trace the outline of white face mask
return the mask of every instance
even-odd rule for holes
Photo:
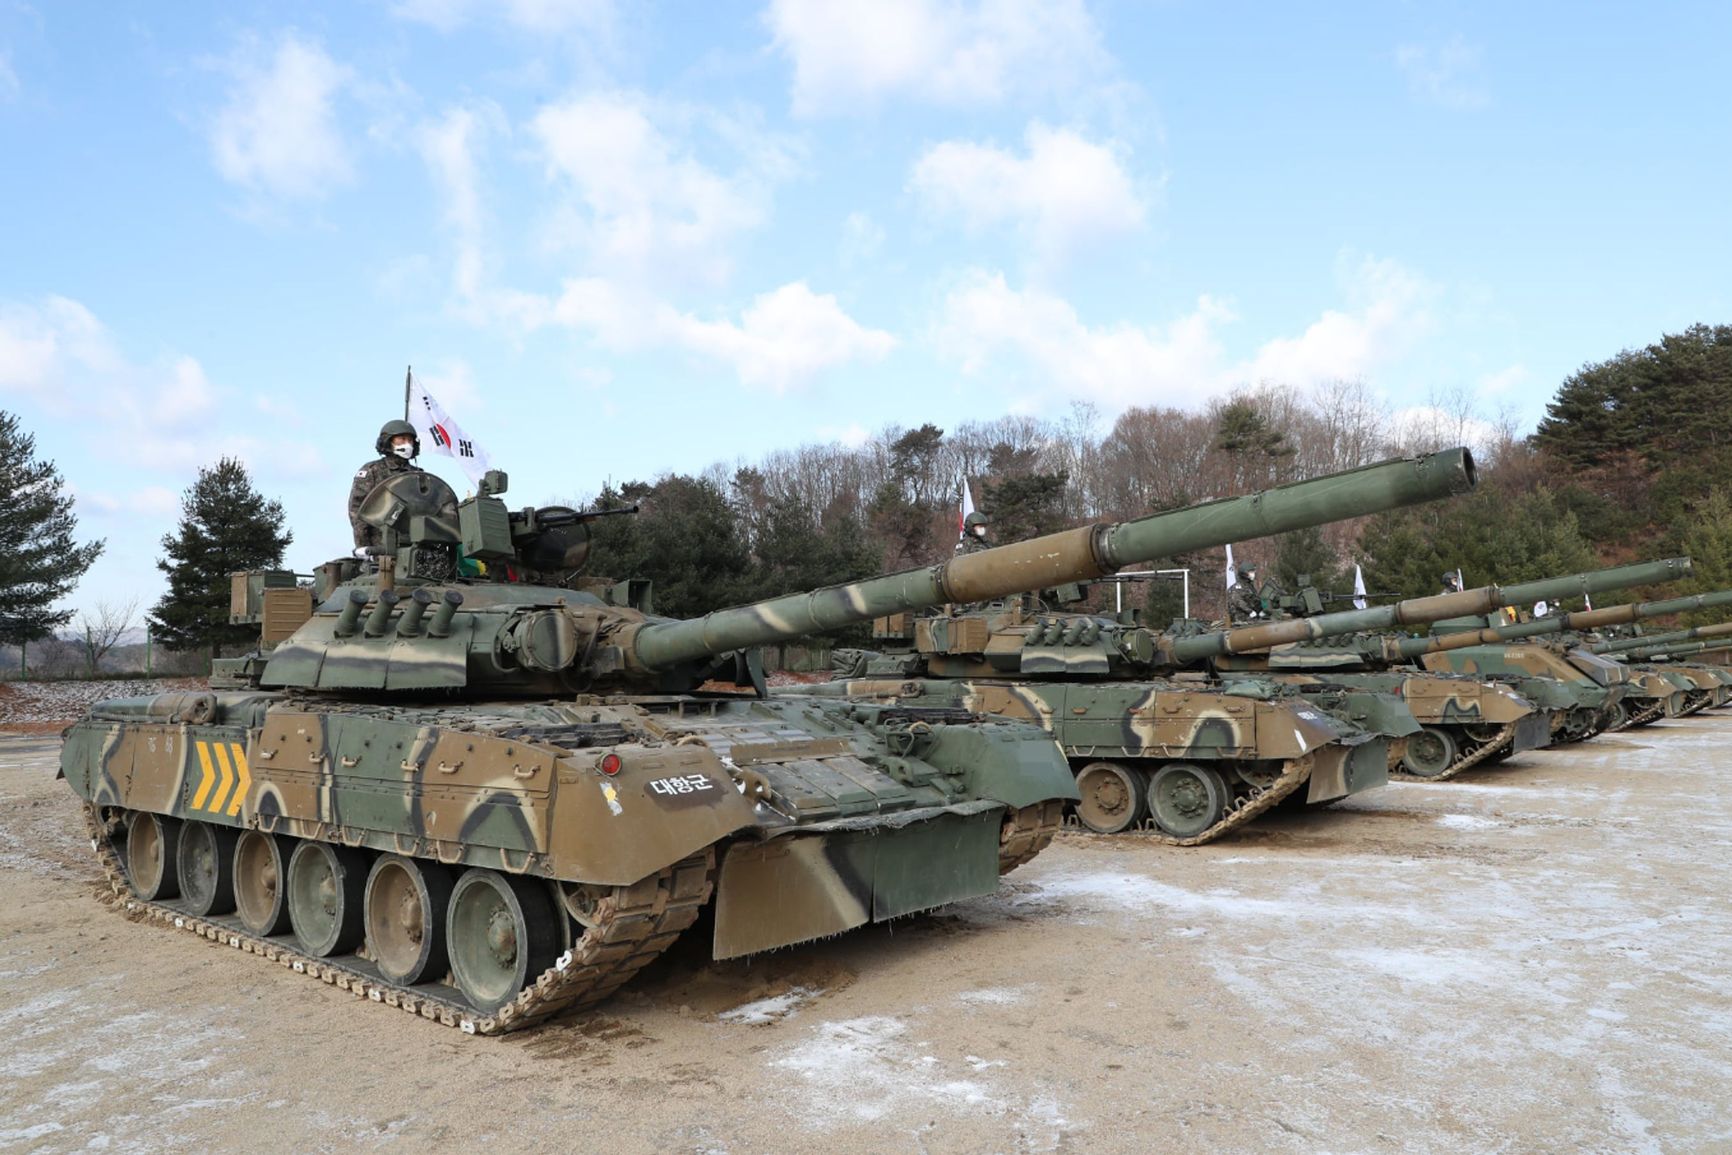
[[[973,527],[973,534],[979,538],[984,538],[986,534],[986,526],[982,525],[977,525]]]
[[[392,453],[401,458],[407,460],[411,458],[414,454],[414,445],[412,441],[407,441],[400,444],[394,444],[391,449]]]

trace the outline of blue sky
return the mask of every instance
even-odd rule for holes
[[[0,3],[0,407],[18,413],[76,491],[83,534],[110,542],[72,604],[160,594],[156,549],[199,465],[237,453],[288,510],[300,570],[344,549],[346,488],[381,422],[399,413],[405,363],[511,476],[524,504],[816,440],[853,440],[886,424],[1065,412],[1073,399],[1094,402],[1105,421],[1135,403],[1197,407],[1243,383],[1363,378],[1399,409],[1457,389],[1529,429],[1562,378],[1584,363],[1732,312],[1732,8],[1725,5],[1034,3],[1029,0],[896,0],[642,7],[602,0],[407,0],[369,4]]]

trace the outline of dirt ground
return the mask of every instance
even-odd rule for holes
[[[1732,715],[1681,720],[1430,785],[1398,783],[1327,812],[1272,817],[1221,843],[1188,851],[1070,833],[990,898],[739,964],[708,964],[684,941],[603,1015],[489,1041],[423,1022],[215,944],[129,922],[93,901],[98,882],[69,790],[53,780],[56,739],[0,737],[0,1148],[34,1151],[209,1149],[274,1151],[605,1150],[613,1152],[906,1151],[1639,1152],[1732,1150],[1732,782]]]

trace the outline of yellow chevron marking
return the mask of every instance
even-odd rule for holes
[[[230,763],[228,750],[225,744],[214,743],[214,751],[222,780],[210,803],[209,810],[213,813],[220,813],[225,799],[234,781],[234,774]]]
[[[250,789],[250,773],[243,746],[237,743],[232,745],[234,764],[237,772],[238,782],[226,812],[230,816],[239,815],[244,800]]]
[[[196,744],[197,755],[201,766],[201,782],[192,802],[193,809],[202,809],[216,780],[207,743],[199,740]]]

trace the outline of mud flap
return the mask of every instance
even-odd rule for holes
[[[1512,753],[1541,748],[1551,744],[1552,737],[1551,722],[1544,713],[1536,711],[1518,719],[1512,738]]]
[[[794,834],[759,843],[737,842],[728,849],[718,877],[713,952],[717,959],[736,957],[836,934],[863,924],[994,892],[998,882],[997,861],[1001,807],[972,814],[942,814],[900,827],[881,826]]]
[[[1306,797],[1307,803],[1312,804],[1335,800],[1367,789],[1388,784],[1388,743],[1380,737],[1373,737],[1355,744],[1327,746],[1314,752],[1315,759]]]

